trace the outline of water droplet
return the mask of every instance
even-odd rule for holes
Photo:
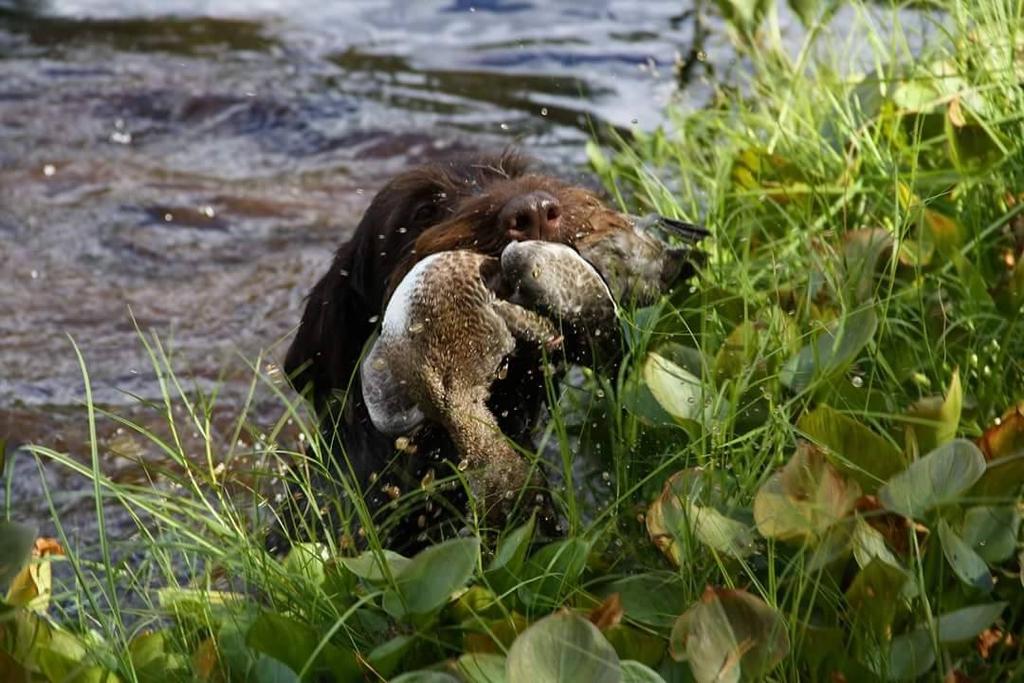
[[[52,164],[47,164],[43,166],[43,172],[44,176],[49,177],[53,176],[56,172],[56,167]]]
[[[539,279],[540,275],[540,270],[536,268],[531,272],[531,276],[535,279]]]
[[[864,381],[862,377],[858,375],[856,375],[851,378],[851,383],[855,388],[859,388],[863,387]]]
[[[464,459],[459,462],[457,466],[458,470],[463,472],[467,470],[469,466],[469,462],[468,459]]]
[[[425,528],[427,520],[425,515],[421,514],[417,519],[417,524],[419,528]]]
[[[705,62],[707,59],[707,53],[703,50],[699,50],[696,56],[697,60],[701,62]]]
[[[363,195],[365,191],[363,188],[356,188],[355,193],[358,195]]]
[[[631,120],[631,124],[636,125],[640,122],[639,121],[637,118],[632,118]]]
[[[173,214],[172,214],[168,212],[164,214],[163,218],[165,222],[171,222],[173,219]]]
[[[421,487],[424,489],[429,489],[433,483],[435,478],[435,473],[433,469],[430,469],[423,477],[421,480]],[[429,512],[432,507],[432,503],[427,502],[427,511]]]
[[[32,280],[38,279],[39,275],[39,271],[33,268],[30,272],[30,276]]]
[[[508,371],[509,369],[507,363],[500,366],[496,374],[498,380],[504,380],[508,375]],[[506,416],[508,411],[505,411]]]
[[[971,366],[977,366],[979,361],[979,358],[977,353],[972,353],[969,358],[969,363],[970,361]]]
[[[401,451],[405,451],[408,447],[410,442],[408,438],[409,437],[401,436],[395,439],[394,445],[397,450]]]
[[[606,482],[610,482],[611,478],[611,474],[607,471],[603,471],[601,475],[602,479]]]
[[[505,130],[505,131],[509,130],[509,125],[506,123],[501,123],[499,127],[502,129],[500,130]]]
[[[380,316],[378,315],[372,315],[368,320],[369,324],[374,324],[378,322]]]
[[[371,364],[374,369],[379,370],[383,370],[386,366],[386,362],[381,358],[375,358]]]
[[[398,234],[406,234],[407,232],[407,228],[405,227],[399,227],[397,230]]]
[[[408,330],[409,334],[417,334],[424,329],[424,324],[420,321],[416,321],[409,325]]]
[[[214,208],[209,205],[205,205],[200,208],[200,213],[209,218],[215,217],[216,213]]]
[[[989,365],[985,365],[982,369],[982,373],[985,378],[990,377],[992,373]]]
[[[597,398],[604,398],[605,396],[605,392],[601,389],[597,389],[599,390],[596,390],[595,394]]]
[[[548,108],[546,107],[542,107],[540,111],[541,116],[548,116]]]
[[[109,136],[109,141],[116,144],[125,145],[130,145],[133,139],[130,132],[119,130],[114,130]]]

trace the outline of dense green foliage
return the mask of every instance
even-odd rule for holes
[[[102,474],[95,442],[91,466],[36,448],[47,467],[68,466],[93,479],[97,499],[125,506],[138,521],[139,533],[127,550],[100,534],[97,562],[60,556],[54,543],[37,542],[31,564],[32,533],[11,523],[0,529],[0,586],[10,586],[0,624],[0,679],[52,681],[546,681],[927,680],[1011,680],[1024,674],[1019,636],[1024,622],[1024,547],[1020,539],[1024,445],[1024,4],[1010,0],[949,0],[933,13],[930,38],[916,55],[892,11],[850,3],[855,29],[828,27],[820,14],[828,3],[795,2],[809,29],[798,55],[787,55],[757,23],[769,7],[733,17],[736,46],[749,68],[749,80],[697,113],[677,113],[665,130],[629,140],[611,153],[591,147],[592,165],[624,207],[701,220],[713,230],[708,263],[694,284],[622,321],[630,352],[617,377],[585,376],[584,384],[559,393],[548,437],[561,454],[563,484],[555,492],[570,524],[566,540],[535,544],[533,522],[498,534],[470,532],[407,558],[380,549],[369,527],[370,551],[357,556],[344,538],[297,545],[282,562],[266,553],[257,533],[272,508],[252,482],[229,481],[215,463],[237,454],[190,458],[175,440],[142,433],[178,464],[172,489],[116,484]],[[270,474],[292,457],[285,427],[296,424],[314,457],[320,446],[310,419],[271,378],[257,372],[254,382],[279,393],[284,414],[250,454],[255,473]],[[214,405],[181,389],[159,344],[148,345],[166,387],[166,420],[207,434]],[[58,562],[73,569],[59,582],[49,575]],[[367,522],[355,509],[345,529]],[[760,3],[720,2],[745,11]]]

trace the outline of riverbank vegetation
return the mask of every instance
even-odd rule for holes
[[[1024,4],[1010,0],[944,0],[922,10],[930,38],[919,43],[900,26],[900,11],[843,2],[843,27],[828,22],[837,6],[794,1],[808,30],[797,51],[779,47],[770,4],[722,0],[746,75],[697,112],[671,112],[664,129],[589,152],[592,168],[624,208],[700,221],[714,232],[701,276],[655,306],[623,315],[629,354],[617,377],[588,374],[557,394],[547,440],[569,534],[554,543],[534,543],[534,522],[482,537],[473,530],[407,558],[382,549],[357,505],[345,529],[365,529],[365,553],[346,534],[295,545],[283,561],[266,551],[259,530],[274,522],[273,479],[285,463],[320,451],[319,435],[303,405],[260,363],[254,363],[253,389],[279,395],[280,422],[251,435],[243,406],[225,452],[215,448],[211,428],[216,396],[198,395],[177,377],[158,339],[143,335],[166,396],[150,408],[167,416],[167,436],[123,422],[174,462],[157,482],[115,483],[102,473],[103,454],[94,437],[89,464],[41,447],[33,450],[42,467],[70,467],[92,481],[100,530],[95,548],[72,550],[54,504],[57,538],[44,540],[10,522],[0,530],[0,583],[7,592],[0,629],[0,679],[42,681],[732,681],[1013,680],[1023,672],[1024,550],[1020,538],[1024,443]],[[103,519],[112,507],[127,511],[139,528],[129,542],[105,537]],[[206,453],[186,452],[175,435],[185,429],[210,436]],[[88,420],[119,420],[89,402]]]

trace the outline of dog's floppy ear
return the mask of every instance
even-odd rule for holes
[[[292,384],[298,391],[312,400],[317,410],[322,409],[333,388],[346,388],[354,372],[363,344],[374,328],[370,320],[373,314],[357,281],[360,276],[357,258],[361,250],[360,240],[354,238],[339,248],[328,272],[321,278],[310,292],[298,330],[285,358],[284,369]]]

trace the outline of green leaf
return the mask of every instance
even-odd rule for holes
[[[36,535],[36,529],[27,525],[8,521],[0,523],[0,589],[5,589],[12,579],[16,576],[23,565],[29,560]]]
[[[834,410],[826,405],[820,405],[813,411],[803,414],[796,425],[806,436],[824,448],[829,461],[842,472],[854,478],[866,492],[872,492],[883,482],[906,467],[902,452],[887,440],[856,420]]]
[[[785,622],[781,615],[757,597],[743,590],[719,589],[708,587],[701,599],[683,614],[674,625],[670,639],[670,654],[678,661],[688,661],[695,679],[700,683],[715,681],[739,681],[741,676],[753,679],[761,679],[783,659],[789,650],[789,640]]]
[[[496,553],[485,574],[486,580],[499,591],[509,591],[517,582],[517,577],[523,566],[535,528],[535,515],[531,515],[530,519],[524,524],[503,536],[499,542]]]
[[[377,646],[367,655],[367,659],[375,672],[381,676],[388,677],[396,671],[403,658],[415,641],[414,636],[404,635],[398,635]]]
[[[991,460],[987,463],[984,474],[970,492],[971,498],[1003,499],[1009,498],[1019,490],[1024,480],[1024,453]]]
[[[699,420],[704,411],[702,384],[698,378],[675,363],[656,353],[649,353],[643,365],[643,375],[645,383],[660,406],[676,420],[691,421]]]
[[[466,683],[505,683],[508,679],[506,675],[506,659],[504,655],[485,653],[471,653],[461,656],[457,661],[457,667],[460,675]]]
[[[553,608],[561,603],[564,597],[576,589],[580,577],[585,569],[590,550],[590,543],[578,538],[571,538],[566,540],[554,542],[541,548],[527,561],[524,573],[524,581],[518,592],[521,599],[527,604],[537,607]]]
[[[829,378],[845,370],[874,336],[878,323],[877,315],[872,307],[864,307],[858,309],[841,320],[833,324],[811,344],[804,346],[797,354],[786,361],[779,376],[781,383],[795,392],[801,392],[817,381]]]
[[[589,683],[620,683],[623,675],[617,654],[597,628],[587,620],[574,613],[564,612],[549,616],[535,623],[516,639],[508,653],[507,669],[508,683],[561,683],[567,681],[585,681]]]
[[[660,495],[650,506],[646,519],[648,532],[654,542],[677,566],[681,566],[687,541],[691,535],[705,545],[717,551],[736,558],[742,558],[752,553],[755,547],[755,539],[749,526],[728,516],[716,508],[716,504],[721,504],[722,494],[708,473],[698,468],[691,468],[676,473],[667,480]]]
[[[879,498],[885,507],[908,517],[918,517],[934,507],[954,502],[980,478],[985,469],[984,457],[976,445],[964,439],[957,439],[941,446],[914,462],[904,471],[895,476],[879,490]]]
[[[954,372],[945,398],[931,397],[919,400],[909,409],[907,415],[916,421],[909,424],[908,435],[913,438],[918,453],[927,453],[952,440],[955,436],[958,429],[961,416],[963,399],[962,389],[958,370]]]
[[[622,683],[665,683],[664,679],[656,672],[642,663],[631,660],[621,661],[622,679]]]
[[[404,674],[392,679],[390,683],[460,683],[458,679],[451,675],[443,672],[423,670]]]
[[[391,615],[398,617],[408,614],[427,614],[445,605],[450,599],[453,592],[466,584],[472,576],[479,558],[480,540],[476,538],[456,538],[425,549],[409,561],[395,576],[397,591],[388,591],[384,597],[384,607]]]
[[[675,572],[662,571],[646,573],[625,577],[604,585],[597,592],[602,598],[616,593],[620,596],[626,617],[630,620],[658,628],[666,628],[672,625],[685,606],[685,587],[680,578]]]
[[[310,672],[333,675],[334,680],[343,681],[352,680],[360,676],[360,670],[354,653],[329,643],[320,647],[320,637],[311,627],[297,620],[272,612],[264,612],[255,619],[246,634],[245,643],[249,648],[283,663],[296,673],[301,673],[304,669]],[[315,652],[315,660],[309,663]]]
[[[830,528],[849,513],[861,492],[856,482],[845,480],[817,449],[802,441],[795,454],[783,468],[771,476],[760,488],[755,497],[753,507],[754,518],[758,529],[763,536],[785,541],[812,542],[821,539]]]
[[[821,6],[821,0],[788,0],[789,6],[797,15],[805,27],[810,27],[814,22],[817,16]]]
[[[373,551],[367,551],[355,558],[339,557],[338,561],[353,574],[363,579],[371,581],[385,581],[388,575],[394,576],[401,572],[411,561],[407,558],[391,550],[384,549],[380,553]]]
[[[988,563],[997,563],[1009,559],[1016,549],[1021,519],[1020,514],[1016,507],[1008,506],[991,507],[987,506],[977,506],[968,509],[965,515],[962,531],[963,540],[981,557]]]
[[[954,643],[972,640],[995,622],[1009,604],[1005,602],[996,602],[969,606],[941,615],[936,621],[936,628],[940,642],[947,643]]]
[[[992,590],[994,583],[985,561],[976,553],[958,536],[952,530],[945,520],[940,520],[938,526],[938,533],[941,543],[944,556],[958,578],[966,584],[987,592]]]
[[[766,11],[771,4],[771,0],[713,0],[726,19],[735,25],[740,31],[750,32],[756,29]]]
[[[866,626],[879,636],[884,637],[890,632],[901,592],[908,579],[907,572],[877,557],[871,560],[856,576],[844,595],[849,608],[847,612],[855,621]]]
[[[325,563],[329,556],[327,547],[323,544],[311,543],[298,543],[293,546],[284,560],[283,565],[289,577],[300,578],[312,587],[320,587],[325,581]]]
[[[893,639],[890,648],[889,675],[890,679],[897,680],[915,679],[927,672],[935,664],[936,658],[930,634],[926,629],[916,629],[907,633],[901,634]]]

